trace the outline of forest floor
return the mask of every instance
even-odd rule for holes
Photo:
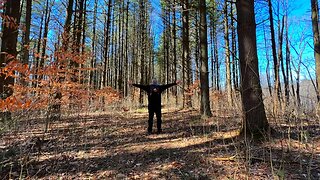
[[[43,133],[45,125],[44,119],[19,121],[17,128],[1,135],[0,140],[0,179],[90,179],[320,179],[320,128],[319,121],[303,120],[293,120],[273,127],[279,132],[279,137],[274,137],[267,141],[258,143],[239,137],[239,130],[241,126],[241,119],[239,115],[225,114],[213,112],[214,117],[204,120],[200,119],[197,110],[169,110],[163,109],[163,133],[146,135],[147,117],[147,110],[132,111],[95,115],[91,114],[85,115],[79,115],[51,123],[47,133]]]

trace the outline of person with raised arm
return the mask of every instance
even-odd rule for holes
[[[148,95],[148,110],[149,114],[148,125],[147,134],[152,134],[153,119],[154,115],[155,114],[156,114],[157,120],[157,132],[159,135],[162,131],[161,124],[162,124],[161,115],[161,93],[167,89],[171,87],[180,83],[180,81],[177,81],[174,83],[167,84],[163,85],[159,85],[156,79],[152,79],[152,83],[150,85],[132,84],[130,81],[129,84],[133,86],[141,89],[145,91]]]

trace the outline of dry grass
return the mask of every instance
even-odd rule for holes
[[[220,106],[213,106],[213,117],[208,119],[201,119],[196,110],[179,110],[169,106],[163,110],[163,134],[146,136],[147,116],[145,109],[127,110],[128,104],[114,106],[111,113],[102,112],[86,113],[80,113],[68,116],[58,122],[51,123],[48,133],[44,134],[44,119],[23,120],[18,122],[15,129],[1,135],[0,148],[1,152],[0,159],[0,179],[16,179],[20,178],[43,179],[71,178],[82,179],[86,178],[109,179],[309,179],[319,179],[320,175],[320,148],[320,128],[318,122],[307,119],[301,119],[297,117],[293,119],[281,118],[277,122],[271,121],[272,126],[280,133],[279,137],[273,138],[269,141],[257,143],[238,136],[241,125],[240,115],[231,109]]]

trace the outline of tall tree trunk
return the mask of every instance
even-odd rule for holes
[[[39,68],[40,62],[40,56],[41,44],[42,34],[43,26],[44,14],[42,14],[40,22],[40,27],[39,34],[36,47],[36,55],[34,55],[35,61],[36,72],[34,76],[34,80],[35,80],[33,83],[33,87],[37,87],[38,85],[39,70],[41,69]]]
[[[280,89],[279,72],[279,65],[277,57],[276,46],[275,37],[274,26],[273,17],[272,4],[271,0],[268,0],[269,16],[270,16],[269,20],[270,20],[271,41],[272,41],[272,50],[274,66],[274,79],[275,77],[274,84],[274,91],[275,95],[273,97],[274,104],[273,108],[273,112],[276,116],[278,113],[278,107],[280,99],[280,92],[279,87]]]
[[[49,0],[46,1],[46,6],[44,20],[45,18],[44,27],[43,41],[42,45],[41,56],[39,67],[40,69],[44,68],[44,65],[46,57],[46,53],[47,43],[49,27],[50,17],[51,11],[51,7],[49,7]],[[43,79],[43,75],[42,74],[39,78],[39,80],[41,80]]]
[[[162,67],[159,68],[161,68],[160,77],[161,75],[160,80],[160,81],[164,83],[167,81],[165,81],[166,79],[166,69],[167,65],[166,64],[168,55],[167,57],[167,55],[168,49],[167,51],[168,47],[167,48],[168,44],[167,43],[168,39],[167,30],[168,24],[167,26],[168,22],[167,24],[168,18],[167,7],[165,4],[163,15],[164,16],[163,19],[164,28],[163,43],[163,54]]]
[[[269,126],[266,116],[262,96],[262,92],[260,82],[258,66],[258,61],[256,39],[256,26],[254,8],[254,0],[237,0],[236,2],[238,27],[237,28],[238,34],[239,50],[239,54],[241,74],[241,90],[243,111],[244,115],[243,120],[243,133],[250,134],[254,137],[260,137],[268,130]]]
[[[119,92],[123,95],[124,91],[123,90],[123,78],[124,55],[123,51],[124,41],[124,18],[125,12],[124,14],[125,5],[125,1],[123,0],[121,4],[119,2],[119,12],[121,12],[120,14],[118,28],[119,28],[118,37],[118,47],[119,45],[118,52],[118,61],[119,65],[118,69],[119,69],[118,84],[118,88]]]
[[[232,74],[233,86],[234,90],[238,89],[238,85],[239,79],[238,80],[239,75],[239,71],[237,53],[236,35],[236,28],[234,24],[235,22],[234,10],[235,10],[234,4],[232,1],[230,10],[231,22],[231,42],[232,60]]]
[[[2,20],[2,25],[1,29],[2,29],[1,43],[0,66],[2,68],[11,61],[15,59],[17,55],[17,42],[19,22],[19,19],[21,15],[19,11],[20,7],[20,0],[13,0],[9,1],[5,1],[4,5],[3,16],[8,17]],[[6,74],[0,74],[0,91],[1,99],[4,100],[9,97],[13,94],[13,90],[10,86],[14,85],[14,77],[10,76],[6,77]],[[11,111],[2,111],[0,114],[0,121],[4,122],[5,121],[11,121]]]
[[[138,59],[137,55],[138,53],[137,49],[138,45],[138,38],[140,37],[135,36],[133,37],[132,50],[132,70],[131,75],[132,79],[131,80],[135,82],[139,81],[138,80]],[[133,31],[135,34],[139,34],[136,32],[138,31],[137,24],[137,15],[134,15],[133,22]],[[134,3],[133,6],[133,12],[136,12],[137,6],[138,5]]]
[[[311,13],[312,25],[313,34],[314,48],[314,53],[316,68],[316,73],[317,91],[317,97],[318,105],[317,110],[319,113],[320,107],[320,94],[319,90],[320,86],[320,52],[319,27],[319,12],[318,1],[316,0],[311,0],[311,7],[312,15]]]
[[[72,18],[73,10],[73,6],[74,0],[68,0],[67,13],[65,22],[64,27],[63,37],[62,42],[63,40],[62,45],[62,50],[65,52],[68,48],[70,41],[71,22]]]
[[[129,34],[128,30],[129,32],[129,7],[130,3],[131,2],[127,1],[126,10],[126,14],[125,31],[125,50],[124,48],[125,54],[124,53],[125,59],[125,71],[124,69],[125,78],[124,82],[126,83],[129,79],[129,66],[128,49],[129,51],[128,46]],[[125,91],[125,96],[129,95],[128,94],[128,86],[129,85],[125,84],[125,88],[124,93]]]
[[[94,3],[93,21],[92,38],[92,46],[91,44],[92,52],[92,56],[90,62],[90,68],[91,68],[89,76],[89,87],[91,87],[91,89],[93,85],[93,90],[94,88],[95,90],[94,81],[94,75],[96,71],[92,69],[95,68],[96,62],[96,43],[95,45],[96,39],[96,30],[97,12],[98,0],[95,0]]]
[[[146,83],[145,70],[145,61],[146,63],[145,57],[146,45],[145,47],[146,41],[146,34],[145,32],[146,28],[145,9],[145,0],[139,0],[139,19],[140,25],[139,29],[140,41],[139,47],[140,45],[140,58],[139,56],[141,66],[140,69],[140,84],[144,84]],[[141,89],[140,92],[139,101],[142,106],[143,103],[143,95]]]
[[[112,18],[110,29],[109,35],[110,35],[108,43],[104,42],[106,46],[107,43],[109,47],[108,50],[110,47],[110,52],[105,52],[106,50],[105,46],[104,49],[104,56],[107,56],[107,67],[103,67],[105,68],[103,69],[107,71],[107,80],[106,85],[111,87],[116,88],[116,82],[115,84],[116,74],[116,62],[115,55],[114,55],[116,51],[116,34],[114,26],[115,26],[115,13],[112,13]],[[105,27],[104,26],[105,32],[104,31],[105,35],[104,36],[106,40],[107,36],[107,31],[106,33],[107,26],[105,22]],[[104,21],[107,22],[107,16]],[[110,10],[113,11],[114,11],[115,8],[114,8]],[[104,87],[102,83],[101,86],[102,87]],[[104,78],[104,74],[102,77]],[[102,82],[103,82],[103,80],[101,81]],[[109,73],[109,77],[108,75]]]
[[[191,70],[190,72],[191,66],[190,52],[189,39],[189,4],[188,0],[183,0],[182,3],[182,51],[183,49],[182,61],[183,61],[185,66],[185,70],[183,72],[184,76],[186,80],[186,84],[188,88],[188,92],[187,95],[183,95],[185,96],[185,102],[184,107],[190,108],[191,106],[192,108],[191,91],[190,87],[191,85]]]
[[[166,45],[165,52],[166,50],[165,54],[166,58],[165,56],[165,83],[168,84],[169,82],[169,72],[170,62],[169,64],[170,56],[170,43],[171,39],[170,35],[171,23],[171,5],[170,1],[167,2],[166,15],[166,34],[165,36],[167,37],[165,43]],[[169,95],[169,91],[166,91],[166,98],[168,104]]]
[[[200,63],[201,61],[200,77],[201,87],[200,85],[201,97],[201,101],[200,112],[202,116],[203,117],[211,117],[212,115],[210,107],[209,92],[208,62],[208,53],[207,32],[207,28],[206,7],[206,1],[204,0],[199,0],[199,5],[200,23],[200,27],[199,25],[200,31]]]
[[[211,64],[210,71],[211,75],[210,73],[211,79],[211,88],[214,89],[215,87],[215,78],[214,61],[214,43],[213,38],[214,34],[213,29],[213,18],[209,18],[211,19],[210,24],[210,29],[209,27],[210,33],[210,60]]]
[[[102,86],[105,87],[106,87],[107,83],[107,70],[108,58],[109,44],[109,40],[110,36],[109,35],[111,19],[112,2],[112,0],[109,0],[108,3],[107,20],[105,36],[105,39],[104,44],[105,42],[104,49],[104,64],[103,75],[103,79]]]
[[[176,0],[173,0],[174,7],[173,8],[173,72],[172,70],[174,81],[177,81],[177,37],[176,16]],[[175,101],[177,107],[178,104],[177,89],[176,85],[174,88],[173,86],[173,94],[175,97]]]
[[[286,40],[286,74],[285,89],[285,93],[286,101],[289,105],[290,101],[290,97],[289,99],[290,92],[289,83],[289,72],[291,55],[290,51],[289,38],[289,31],[288,27],[289,29],[288,22],[288,17],[286,14],[286,22],[285,20],[286,28],[286,34],[285,32]]]
[[[229,32],[228,15],[227,0],[225,0],[224,9],[224,16],[225,14],[224,21],[224,31],[225,49],[225,56],[226,74],[226,87],[227,99],[229,107],[233,106],[232,105],[232,97],[231,80],[231,74],[230,61],[230,57],[229,40]]]
[[[86,48],[86,41],[85,43],[86,37],[87,21],[87,0],[84,0],[83,15],[82,14],[83,21],[81,29],[82,33],[81,50],[80,48],[81,55],[84,55]],[[85,71],[81,70],[80,69],[79,74],[80,84],[84,84],[84,83],[86,80],[84,74],[85,76]],[[83,63],[81,64],[80,65],[81,69],[82,68],[86,66],[86,65],[87,64]]]
[[[28,65],[29,61],[30,45],[30,36],[31,18],[32,4],[32,0],[26,0],[26,7],[25,24],[25,30],[23,34],[23,48],[22,63],[26,65]],[[24,80],[25,76],[23,73],[22,78],[22,83],[23,85],[27,85],[27,82]]]
[[[214,56],[215,68],[216,76],[215,74],[216,81],[215,79],[216,85],[216,90],[220,91],[220,66],[219,61],[218,44],[218,38],[217,31],[216,33],[217,28],[215,25],[214,28],[215,26],[214,31]]]
[[[112,50],[109,54],[109,57],[112,62],[111,68],[113,69],[112,71],[113,73],[111,81],[112,81],[112,87],[115,89],[119,88],[118,87],[118,81],[117,81],[119,73],[118,64],[118,30],[117,26],[118,20],[117,21],[118,15],[116,14],[117,10],[117,2],[113,1],[114,5],[113,9],[112,18],[111,29],[112,27],[111,40],[110,45],[112,46]]]
[[[75,27],[74,34],[75,41],[73,43],[73,51],[77,54],[75,55],[80,55],[82,31],[83,22],[84,6],[84,0],[77,0],[76,16],[74,17],[75,21],[74,23]],[[81,80],[79,77],[81,72],[78,68],[80,67],[80,64],[76,61],[73,58],[70,62],[70,66],[73,70],[73,73],[71,79],[72,82],[80,82]],[[75,95],[71,95],[72,98]]]
[[[201,65],[200,54],[201,53],[200,48],[200,23],[199,11],[196,10],[195,13],[194,17],[193,17],[195,22],[193,23],[195,24],[194,32],[192,33],[192,30],[190,34],[194,34],[193,33],[195,34],[194,53],[195,70],[194,77],[195,75],[195,80],[199,80],[201,81],[200,73],[201,69]],[[201,107],[201,91],[198,91],[194,93],[196,98]],[[198,6],[199,2],[199,0],[197,5],[193,4],[191,5]],[[189,42],[191,38],[190,36],[189,40]],[[191,23],[190,25],[192,25]],[[191,62],[191,59],[190,60]],[[201,85],[200,86],[201,88]]]
[[[266,50],[266,56],[267,63],[266,70],[267,82],[269,93],[269,94],[272,98],[273,95],[272,93],[272,89],[270,74],[270,62],[268,50]],[[264,44],[266,49],[267,49],[268,45],[267,46],[267,41],[265,28],[263,28],[264,36]]]
[[[281,68],[283,79],[285,90],[285,96],[283,100],[284,100],[284,106],[287,106],[288,103],[287,98],[288,100],[287,95],[288,95],[286,87],[287,87],[287,77],[285,67],[283,56],[282,48],[283,48],[284,26],[285,16],[283,16],[281,25],[280,24],[278,25],[282,27],[279,27],[279,36],[278,34],[279,38],[279,60],[281,67]]]

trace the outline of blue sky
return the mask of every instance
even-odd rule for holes
[[[288,10],[289,16],[289,35],[290,41],[292,45],[299,53],[303,50],[302,57],[304,63],[307,64],[311,73],[314,74],[314,70],[313,49],[306,43],[313,44],[312,35],[311,19],[310,10],[310,0],[288,0],[289,6]],[[153,11],[151,16],[152,26],[155,38],[155,43],[157,46],[160,42],[160,36],[162,32],[163,28],[161,16],[160,0],[150,0],[151,4],[153,7]],[[259,68],[263,84],[265,82],[266,58],[266,49],[264,43],[264,39],[263,32],[258,26],[257,31],[258,50],[259,58]],[[260,5],[262,4],[264,10],[257,12],[256,18],[257,22],[268,19],[268,15],[267,8],[267,6],[259,1]],[[309,79],[306,69],[302,66],[300,78],[303,79]],[[291,54],[292,60],[298,65],[298,57],[296,53],[292,49]],[[224,55],[224,49],[221,52],[220,59]],[[274,13],[277,7],[275,2],[274,3]],[[224,46],[224,43],[220,41],[220,46]],[[269,30],[266,30],[267,36],[269,36]],[[270,49],[267,49],[269,55],[271,55]],[[272,70],[272,62],[270,67]],[[265,18],[261,20],[258,18]],[[283,10],[279,11],[283,13]],[[275,23],[275,29],[277,26]],[[220,77],[223,79],[225,77]],[[269,72],[272,74],[272,71]]]
[[[151,23],[153,32],[155,37],[155,40],[156,48],[160,42],[160,36],[163,30],[163,25],[162,20],[160,16],[161,16],[161,9],[160,0],[150,0],[151,4],[153,8],[151,16]]]

